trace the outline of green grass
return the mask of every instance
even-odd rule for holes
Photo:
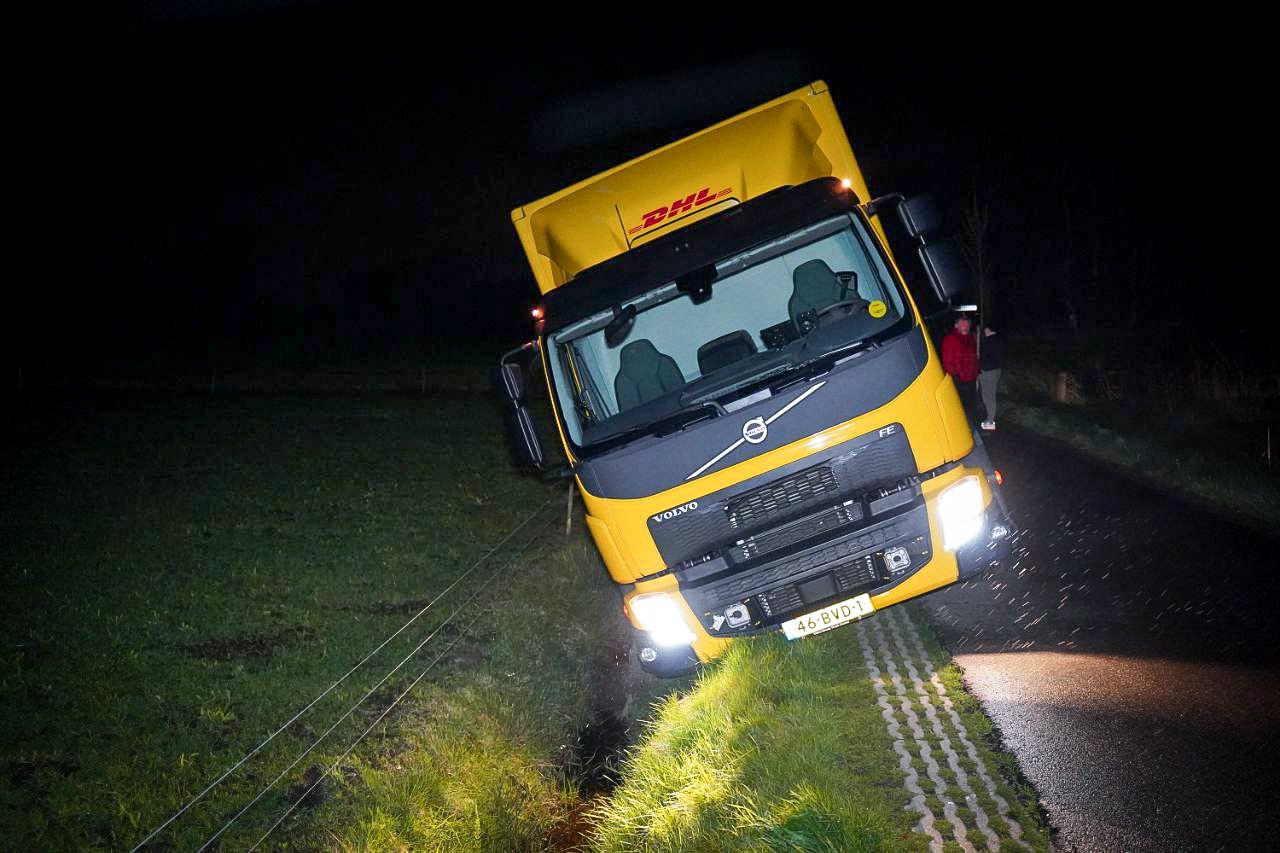
[[[1162,490],[1197,500],[1225,514],[1266,529],[1280,528],[1280,402],[1266,377],[1219,364],[1197,364],[1188,368],[1159,367],[1158,354],[1141,349],[1132,353],[1110,352],[1103,343],[1086,341],[1059,346],[1048,340],[1013,339],[1003,380],[1000,419],[1063,442],[1099,460],[1127,471]],[[1061,370],[1072,376],[1070,403],[1051,402],[1052,377]],[[1273,461],[1269,467],[1265,457],[1268,425],[1271,430]]]
[[[155,849],[196,849],[336,721],[338,727],[219,839],[224,849],[244,849],[268,830],[325,767],[338,768],[272,835],[268,847],[291,849],[412,850],[635,849],[915,850],[924,844],[911,828],[896,762],[850,630],[789,644],[774,636],[739,644],[695,680],[656,681],[625,670],[629,718],[652,720],[629,754],[624,783],[612,798],[583,799],[575,782],[574,734],[596,712],[608,653],[624,639],[615,593],[582,529],[563,539],[563,488],[512,473],[496,409],[485,399],[388,397],[312,398],[162,398],[154,395],[78,404],[32,404],[12,423],[2,452],[7,480],[0,526],[4,643],[0,674],[0,849],[129,848],[354,664],[549,497],[547,515],[475,577],[501,571],[481,599],[345,721],[340,716],[478,587],[462,585],[157,839]],[[353,753],[342,753],[437,654],[444,657]]]
[[[596,848],[606,850],[729,850],[770,848],[824,850],[914,849],[900,839],[909,834],[911,824],[900,811],[896,764],[864,670],[854,662],[844,630],[792,645],[774,636],[737,643],[700,677],[693,691],[661,701],[644,741],[628,756],[623,787],[596,811]]]
[[[911,831],[916,817],[904,809],[908,795],[852,629],[843,629],[791,644],[776,635],[735,643],[726,655],[705,670],[692,691],[660,701],[644,738],[629,754],[623,786],[593,813],[597,828],[591,844],[597,850],[787,850],[808,851],[925,850],[926,838]],[[1047,849],[1047,835],[1041,817],[1002,779],[1000,786],[1026,830],[1033,849]],[[951,668],[947,685],[972,732],[990,733],[990,724]],[[991,744],[977,746],[990,767],[996,767]],[[931,652],[940,667],[944,662],[940,648],[930,639]],[[1011,757],[1000,768],[1017,776]],[[941,804],[933,801],[934,811],[941,818]]]
[[[562,492],[510,471],[496,410],[485,399],[138,399],[55,409],[33,404],[15,424],[3,455],[7,483],[0,546],[5,590],[0,610],[5,636],[0,685],[0,848],[9,849],[128,848],[361,658],[541,502]],[[355,755],[320,809],[299,808],[288,829],[375,848],[396,837],[422,848],[429,833],[458,839],[457,848],[489,849],[545,832],[565,809],[557,774],[548,763],[587,710],[592,652],[616,626],[616,598],[587,543],[557,536],[527,552],[482,600],[486,614],[395,715]],[[425,617],[160,837],[182,849],[193,848],[283,769],[475,588],[468,583],[441,601]],[[363,709],[339,728],[222,838],[232,848],[245,846],[286,809],[285,793],[311,766],[326,766],[375,716]],[[455,634],[446,632],[365,704],[382,705]],[[552,509],[540,527],[553,530],[564,517]]]

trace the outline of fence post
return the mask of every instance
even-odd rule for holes
[[[1055,380],[1053,397],[1056,402],[1063,403],[1067,402],[1068,390],[1068,372],[1061,371],[1056,374]]]

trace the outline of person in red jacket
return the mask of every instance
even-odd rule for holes
[[[942,340],[941,355],[944,371],[951,376],[959,392],[961,401],[967,416],[971,423],[976,422],[977,402],[976,382],[978,375],[977,343],[972,331],[970,317],[965,314],[957,314],[952,329]]]

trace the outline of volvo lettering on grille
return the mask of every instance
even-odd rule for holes
[[[697,509],[698,505],[698,501],[692,501],[682,505],[657,514],[650,518],[656,524]]]

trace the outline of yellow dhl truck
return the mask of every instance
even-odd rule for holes
[[[965,414],[886,241],[885,224],[904,231],[941,305],[957,297],[968,281],[954,242],[939,238],[937,209],[927,196],[871,198],[826,85],[819,81],[511,212],[541,295],[534,340],[503,355],[496,377],[519,460],[535,468],[549,468],[525,399],[527,367],[539,360],[560,440],[586,508],[586,523],[636,629],[639,661],[650,673],[673,676],[717,656],[731,639],[779,629],[793,639],[827,630],[975,574],[1007,555],[1010,528],[990,461]]]

